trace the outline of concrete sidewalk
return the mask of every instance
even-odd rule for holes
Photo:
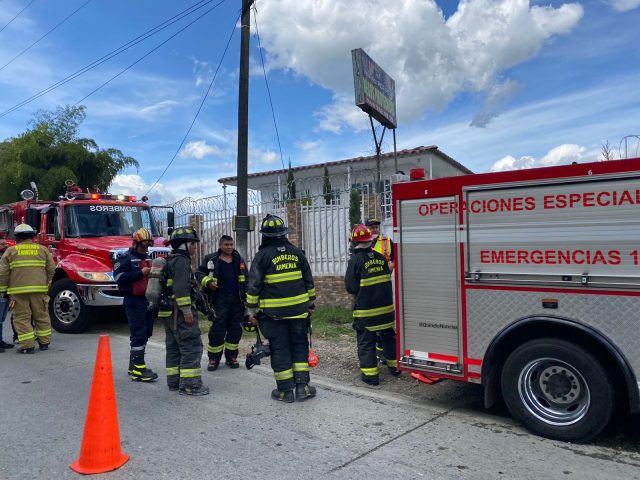
[[[448,408],[402,397],[394,397],[371,388],[331,383],[328,379],[312,378],[318,389],[318,397],[303,403],[281,404],[268,397],[275,384],[270,370],[263,367],[232,370],[224,367],[215,373],[204,372],[205,381],[213,392],[205,397],[183,397],[167,390],[164,374],[164,347],[154,341],[148,345],[147,364],[161,374],[157,384],[132,383],[126,374],[129,347],[126,335],[111,335],[111,347],[123,451],[132,457],[120,470],[102,475],[108,479],[257,478],[387,478],[471,479],[520,478],[640,479],[640,458],[636,454],[592,446],[576,446],[535,437],[508,420],[457,409],[455,403]],[[78,335],[54,335],[52,349],[32,355],[18,355],[9,350],[0,354],[0,429],[0,476],[1,480],[32,478],[79,478],[67,466],[78,457],[97,345],[97,332]],[[157,331],[155,340],[164,335]]]

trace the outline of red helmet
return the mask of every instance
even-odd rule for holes
[[[351,238],[354,243],[365,243],[369,242],[369,243],[373,241],[373,237],[371,232],[369,228],[363,224],[359,224],[354,227],[351,236]]]

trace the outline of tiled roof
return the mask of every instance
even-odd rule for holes
[[[454,167],[467,174],[472,174],[473,172],[441,151],[434,145],[430,146],[422,146],[411,149],[400,150],[397,153],[398,158],[424,153],[432,152]],[[367,161],[375,160],[377,156],[373,155],[372,156],[360,157],[316,164],[292,167],[293,172],[313,169],[326,166],[328,167],[342,165],[355,164]],[[256,178],[287,173],[288,169],[274,170],[249,174],[247,178]],[[231,177],[220,178],[218,182],[224,184],[237,181],[237,176]],[[393,158],[394,152],[388,152],[380,155],[382,160]]]

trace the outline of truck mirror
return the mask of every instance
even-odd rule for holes
[[[40,213],[37,209],[29,208],[26,212],[26,223],[32,227],[36,231],[40,231]]]
[[[175,225],[175,217],[173,209],[169,209],[167,213],[167,225],[169,229],[173,230],[173,229]]]

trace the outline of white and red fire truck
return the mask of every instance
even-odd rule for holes
[[[70,181],[66,181],[66,192],[56,200],[39,200],[33,190],[23,190],[22,201],[0,206],[0,238],[11,238],[16,224],[29,223],[38,233],[36,240],[50,249],[57,265],[55,275],[49,291],[50,301],[49,309],[53,327],[62,333],[79,333],[89,328],[96,315],[95,308],[114,307],[121,305],[123,299],[114,280],[112,263],[116,256],[125,252],[130,247],[133,232],[142,227],[149,228],[155,238],[155,246],[149,249],[151,257],[168,254],[170,249],[165,247],[159,228],[160,222],[168,228],[173,227],[173,211],[164,207],[152,207],[132,196],[84,192]]]
[[[585,441],[595,436],[607,425],[616,407],[636,414],[640,409],[640,159],[622,160],[404,182],[393,185],[397,269],[395,273],[399,367],[418,374],[483,384],[486,408],[492,406],[501,395],[513,416],[536,434],[568,441]]]

